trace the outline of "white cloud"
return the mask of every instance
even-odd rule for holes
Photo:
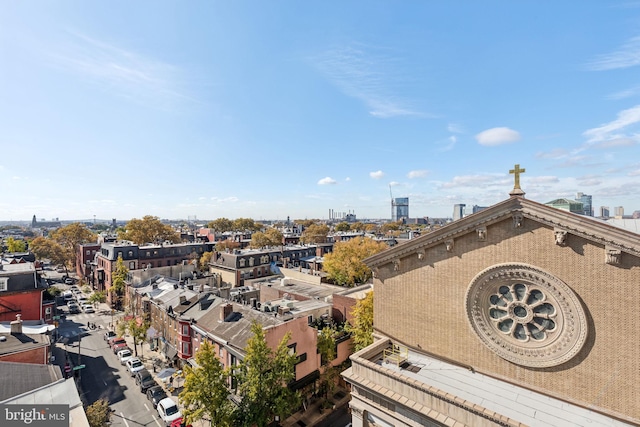
[[[333,185],[337,184],[337,181],[330,177],[327,177],[320,179],[317,184],[320,185]]]
[[[239,201],[239,198],[234,196],[230,196],[225,198],[211,197],[211,201],[215,202],[216,203],[234,203]]]
[[[428,174],[429,173],[428,170],[413,170],[415,171],[410,171],[407,175],[407,176],[409,179],[426,177]]]
[[[601,55],[588,65],[589,69],[597,71],[608,70],[632,67],[640,64],[640,36],[637,36],[630,39],[626,42],[618,49],[612,53]]]
[[[560,181],[558,177],[554,176],[535,176],[528,179],[528,183],[531,184],[552,184],[559,183]]]
[[[628,176],[640,176],[640,169],[635,170],[628,173]]]
[[[517,131],[510,129],[506,127],[495,127],[497,128],[492,128],[479,133],[475,137],[479,144],[486,146],[495,146],[518,141],[521,137]]]
[[[187,80],[180,78],[181,70],[173,65],[149,58],[132,51],[98,40],[77,32],[69,32],[74,37],[73,41],[64,51],[60,50],[52,54],[57,65],[72,72],[86,76],[98,82],[107,90],[125,98],[162,108],[177,101],[193,100],[182,93],[179,82]]]
[[[391,181],[389,184],[389,186],[393,187],[401,185],[400,183],[395,181]]]
[[[457,134],[465,133],[463,128],[459,124],[453,123],[449,123],[447,126],[447,130],[452,133],[459,133]]]
[[[346,177],[345,180],[347,182],[351,181],[351,178],[350,177]]]
[[[379,170],[377,171],[368,173],[372,179],[381,179],[385,175],[383,171]]]
[[[373,117],[386,118],[402,116],[425,116],[425,114],[410,108],[407,101],[401,99],[395,94],[396,90],[393,86],[400,80],[393,76],[394,72],[391,65],[395,60],[384,55],[372,53],[370,48],[360,45],[353,45],[329,50],[316,59],[316,66],[326,75],[329,80],[348,96],[359,100],[364,103]]]
[[[618,133],[617,132],[629,126],[640,122],[640,104],[629,109],[619,112],[617,118],[610,122],[595,128],[589,129],[582,134],[588,139],[588,143],[595,143],[623,138],[625,136]]]
[[[569,155],[569,153],[566,149],[557,148],[547,152],[540,152],[536,153],[535,157],[537,158],[546,159],[554,159],[552,160],[563,158]]]
[[[449,182],[443,183],[439,186],[444,189],[447,189],[459,187],[485,188],[489,185],[502,185],[512,180],[510,178],[506,178],[502,175],[491,175],[472,175],[456,176]]]

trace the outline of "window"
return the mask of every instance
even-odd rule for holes
[[[245,259],[243,258],[239,260],[239,265],[240,267],[244,267],[245,265]]]
[[[88,248],[86,251],[86,255],[89,256],[91,252]]]
[[[129,269],[131,270],[135,269],[135,263],[134,261],[130,261],[129,264]]]
[[[45,309],[45,313],[46,315],[50,315],[52,310],[51,307],[46,307]]]
[[[182,326],[182,335],[186,336],[190,335],[189,325],[185,325],[187,324],[183,325]]]
[[[7,291],[8,289],[8,278],[6,277],[4,278],[0,278],[0,291]]]
[[[182,350],[181,350],[183,355],[190,355],[190,343],[183,342],[182,345]]]
[[[496,265],[483,271],[472,281],[467,290],[466,301],[467,318],[479,339],[500,357],[513,363],[529,367],[540,368],[556,366],[566,362],[578,354],[585,343],[589,332],[585,314],[578,298],[568,286],[559,279],[533,266],[513,263]]]

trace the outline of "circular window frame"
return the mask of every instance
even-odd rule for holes
[[[479,273],[471,282],[467,290],[465,298],[467,318],[473,331],[486,346],[503,359],[519,365],[536,368],[551,367],[561,365],[574,357],[584,346],[588,333],[586,316],[579,299],[569,286],[556,277],[536,267],[527,264],[513,263],[493,265]],[[523,331],[529,331],[540,320],[532,317],[545,317],[552,318],[551,327],[543,330],[542,338],[532,339],[528,332],[524,337],[514,332],[516,327]],[[531,315],[532,310],[542,303],[553,306],[552,315]],[[542,294],[544,298],[541,303],[528,298],[531,291]],[[526,290],[525,294],[517,294],[514,289],[523,284]],[[491,302],[503,305],[495,314],[496,305]],[[505,324],[514,326],[505,332]],[[519,314],[515,312],[514,307],[519,308]],[[523,317],[523,308],[528,313]],[[505,294],[505,288],[511,291]],[[500,302],[501,296],[506,297]]]

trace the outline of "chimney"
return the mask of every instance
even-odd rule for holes
[[[22,325],[21,314],[17,314],[16,316],[16,320],[15,320],[10,323],[10,328],[12,336],[13,335],[21,335],[22,333]]]
[[[184,304],[186,301],[186,296],[182,295],[179,298],[180,304]]]
[[[220,321],[224,322],[227,317],[233,313],[233,305],[229,303],[227,303],[221,307],[220,316]]]

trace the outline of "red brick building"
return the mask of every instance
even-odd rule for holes
[[[12,321],[16,319],[16,315],[20,313],[22,320],[27,321],[40,321],[46,318],[45,308],[43,308],[43,291],[46,287],[46,283],[38,273],[33,263],[22,261],[23,262],[10,263],[0,262],[0,322],[5,321]]]

